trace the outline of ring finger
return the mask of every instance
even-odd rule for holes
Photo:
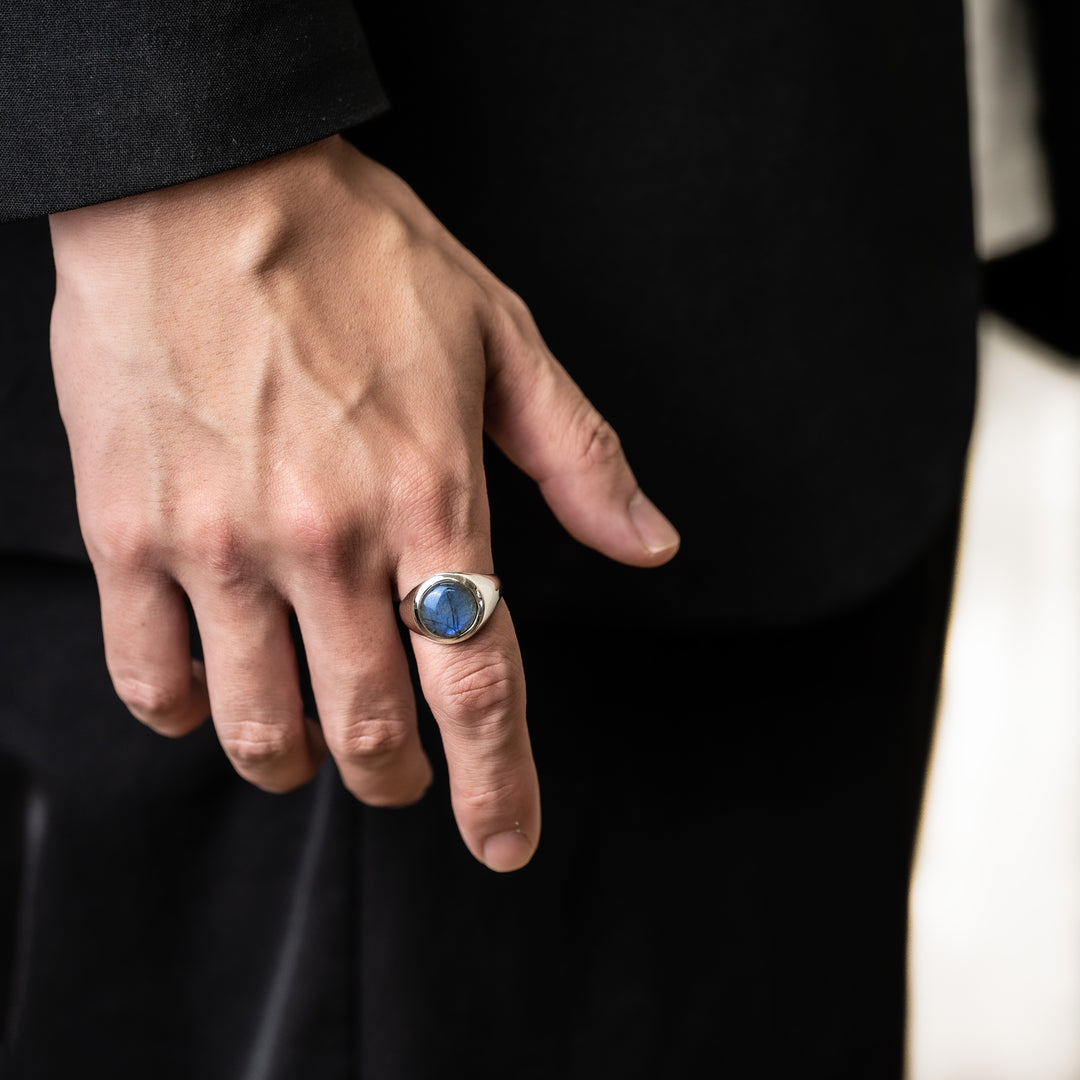
[[[324,750],[315,724],[305,724],[298,677],[296,655],[289,628],[287,608],[281,598],[267,590],[245,592],[221,590],[206,596],[190,596],[202,639],[212,717],[224,751],[240,775],[262,789],[273,792],[286,792],[310,780],[317,770]]]

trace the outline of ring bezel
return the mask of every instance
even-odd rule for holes
[[[499,581],[494,575],[450,571],[445,571],[431,575],[409,592],[400,602],[399,609],[402,619],[410,629],[424,637],[442,644],[457,644],[474,636],[483,626],[490,617],[501,596]],[[477,612],[467,628],[452,637],[443,636],[428,629],[421,619],[421,606],[426,596],[433,589],[444,584],[455,584],[467,588],[473,597]]]

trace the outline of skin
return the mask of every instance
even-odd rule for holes
[[[552,511],[575,538],[619,561],[644,568],[665,563],[679,547],[677,532],[640,492],[614,433],[549,352],[524,304],[446,231],[402,180],[335,137],[265,162],[171,188],[54,215],[50,220],[58,279],[51,338],[56,387],[72,453],[82,530],[98,579],[108,668],[119,696],[137,718],[164,735],[183,736],[212,715],[222,746],[239,774],[266,791],[283,792],[309,781],[328,751],[353,795],[371,805],[405,805],[421,797],[432,777],[416,731],[415,706],[397,624],[396,600],[436,570],[494,571],[482,457],[482,431],[538,483]],[[454,815],[469,851],[495,871],[526,865],[540,837],[540,799],[525,718],[525,684],[510,612],[502,602],[481,634],[457,646],[411,637],[423,691],[440,728],[449,767]],[[288,622],[295,611],[308,655],[320,723],[304,718]],[[190,654],[185,595],[195,610],[206,667]]]

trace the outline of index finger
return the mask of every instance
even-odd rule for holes
[[[524,671],[512,621],[504,603],[500,603],[476,636],[455,644],[443,644],[411,633],[422,690],[440,730],[448,765],[453,811],[464,842],[474,856],[494,871],[518,870],[531,859],[539,839],[541,817],[538,781],[526,723]]]

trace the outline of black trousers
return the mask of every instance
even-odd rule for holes
[[[405,810],[369,810],[350,800],[329,763],[311,785],[286,797],[262,794],[233,776],[209,725],[180,742],[162,740],[131,720],[113,696],[104,668],[92,577],[84,567],[9,557],[0,567],[0,991],[7,1076],[19,1078],[355,1078],[378,1080],[639,1077],[899,1078],[901,1074],[908,885],[951,589],[956,526],[950,524],[925,556],[870,604],[809,626],[751,633],[650,633],[629,625],[560,630],[528,621],[519,626],[530,680],[530,720],[544,793],[545,833],[535,861],[523,872],[499,877],[474,863],[456,836],[441,778],[421,805]]]

